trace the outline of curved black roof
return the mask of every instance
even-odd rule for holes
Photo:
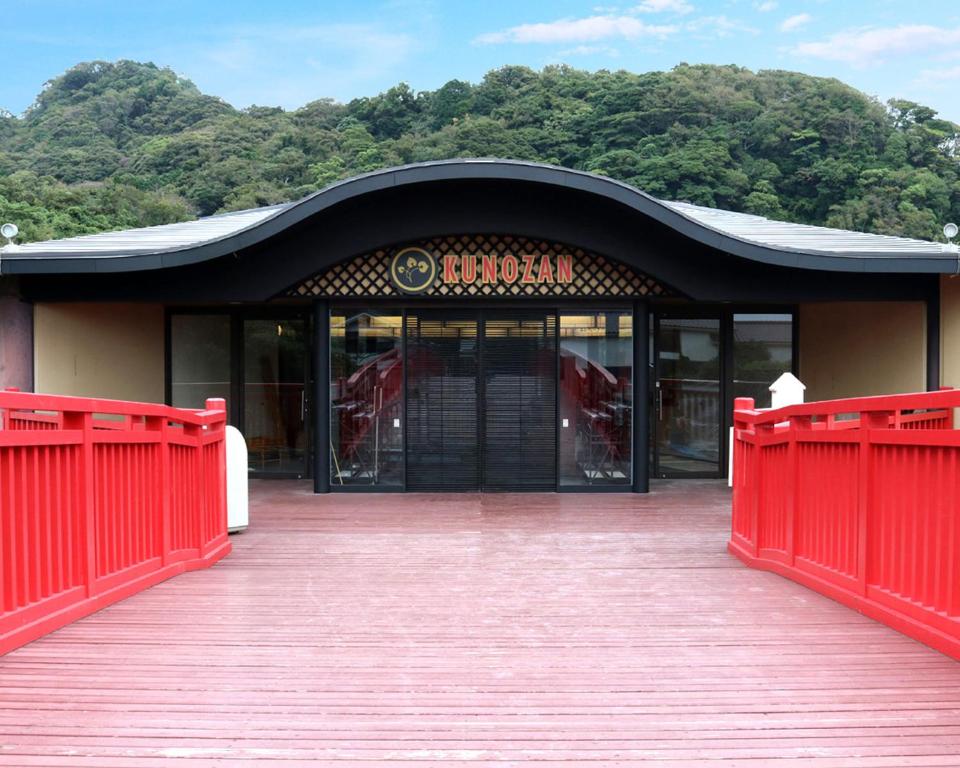
[[[659,200],[631,186],[603,176],[537,163],[489,159],[471,159],[430,162],[386,169],[344,180],[292,203],[208,217],[189,222],[0,248],[0,272],[11,274],[126,272],[181,266],[206,261],[256,245],[321,212],[382,190],[449,181],[493,180],[541,185],[586,193],[635,211],[709,247],[757,262],[790,267],[851,272],[937,273],[956,272],[960,257],[957,246],[903,238],[780,222],[757,216]]]

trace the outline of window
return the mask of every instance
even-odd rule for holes
[[[303,318],[255,318],[243,320],[243,427],[248,449],[250,471],[302,475],[306,470],[306,397],[305,388],[308,363],[306,340],[306,324]]]
[[[594,486],[627,485],[632,482],[632,362],[633,356],[632,315],[630,311],[561,312],[560,321],[559,397],[560,437],[559,449],[560,484],[564,486]]]
[[[368,311],[333,309],[330,322],[330,394],[331,482],[334,487],[352,485],[403,486],[403,369],[402,346],[403,319],[401,314],[382,314]]]
[[[734,315],[734,366],[733,381],[734,397],[753,397],[757,407],[769,407],[771,396],[768,388],[782,373],[793,371],[793,318],[791,314],[738,314]]]
[[[171,355],[171,404],[176,407],[193,408],[203,408],[207,398],[228,398],[230,394],[231,371],[230,348],[230,317],[226,315],[197,315],[179,314],[172,316],[170,321]]]

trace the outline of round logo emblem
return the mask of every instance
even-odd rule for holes
[[[400,250],[393,257],[390,267],[390,275],[395,287],[406,293],[421,293],[429,289],[434,283],[438,274],[438,267],[436,259],[429,253],[420,247],[408,247]]]

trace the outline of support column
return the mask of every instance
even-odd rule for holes
[[[312,417],[314,432],[313,442],[314,452],[313,470],[314,476],[314,493],[328,493],[330,489],[330,441],[329,424],[330,402],[330,381],[329,348],[330,339],[329,304],[327,300],[316,300],[313,306],[313,340],[312,351],[314,376]]]
[[[926,302],[926,385],[928,391],[937,391],[941,384],[941,312],[940,275],[935,275],[936,283],[930,290]]]
[[[7,277],[0,277],[0,388],[15,387],[24,392],[32,392],[34,383],[33,330],[33,305],[20,299],[15,278]]]
[[[649,489],[649,471],[650,459],[649,450],[650,408],[649,385],[649,306],[645,300],[636,300],[633,307],[633,430],[632,443],[633,465],[633,493],[647,493]]]

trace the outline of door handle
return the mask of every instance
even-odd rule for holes
[[[305,422],[305,390],[303,389],[301,390],[300,405],[300,416],[301,422]]]
[[[657,382],[656,386],[657,392],[657,418],[662,421],[663,416],[662,407],[662,388],[660,382]]]

